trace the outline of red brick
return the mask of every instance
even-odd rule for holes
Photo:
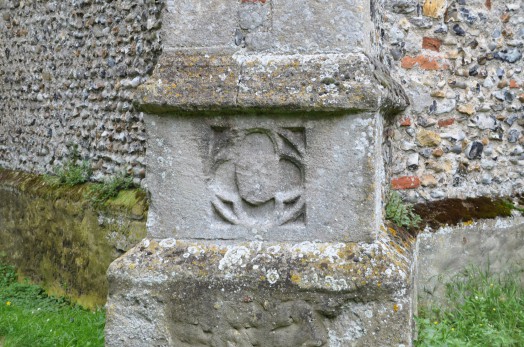
[[[519,84],[514,80],[510,80],[509,87],[515,89],[515,88],[519,88]]]
[[[406,118],[401,119],[399,124],[401,125],[399,126],[411,126],[411,119],[408,117],[404,117]]]
[[[407,69],[411,69],[418,65],[421,69],[428,70],[444,70],[448,68],[448,64],[442,64],[434,58],[423,55],[419,55],[415,57],[405,56],[401,61],[401,67]]]
[[[418,188],[421,184],[419,177],[415,176],[404,176],[400,177],[391,179],[391,183],[392,189],[396,190],[411,189]]]
[[[454,124],[455,119],[451,118],[447,118],[449,119],[444,119],[438,120],[438,126],[441,127],[446,127],[451,125]]]
[[[440,51],[440,49],[442,42],[440,39],[427,37],[423,37],[422,44],[422,48],[438,52]]]

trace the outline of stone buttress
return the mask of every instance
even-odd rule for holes
[[[388,237],[382,226],[383,163],[382,156],[382,117],[401,111],[408,104],[404,93],[372,55],[372,38],[375,34],[368,0],[301,1],[281,0],[228,1],[179,0],[167,2],[161,31],[164,49],[151,79],[141,87],[137,107],[144,111],[148,134],[147,157],[147,187],[151,194],[147,238],[112,264],[109,270],[110,291],[107,307],[106,345],[111,346],[275,346],[411,346],[411,253]]]

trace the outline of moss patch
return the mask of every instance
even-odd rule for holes
[[[68,296],[73,301],[88,307],[96,307],[104,304],[107,296],[107,283],[106,272],[110,263],[128,249],[146,236],[145,223],[148,205],[145,193],[138,189],[122,191],[114,198],[97,208],[93,208],[85,196],[92,183],[70,187],[64,186],[56,187],[46,182],[44,177],[26,173],[4,170],[0,170],[0,241],[0,261],[15,265],[20,271],[22,275],[41,285],[51,293]]]
[[[447,225],[455,225],[462,223],[480,219],[492,219],[498,217],[509,217],[514,207],[503,198],[494,199],[487,197],[477,197],[479,198],[457,199],[447,199],[421,204],[414,205],[414,211],[423,218],[423,223],[428,225],[434,229]]]

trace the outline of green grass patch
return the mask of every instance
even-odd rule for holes
[[[86,197],[94,207],[100,207],[104,205],[109,199],[113,199],[117,197],[121,191],[138,188],[134,183],[132,177],[122,173],[114,176],[102,183],[94,184],[90,187]]]
[[[408,228],[417,228],[422,221],[419,215],[414,212],[412,205],[403,201],[399,193],[395,191],[391,191],[388,197],[388,201],[385,208],[386,212],[386,219],[393,221],[396,225]]]
[[[54,175],[50,176],[46,176],[48,183],[54,186],[61,186],[63,185],[71,187],[77,185],[88,182],[92,174],[91,164],[86,160],[81,160],[77,144],[70,145],[71,150],[67,158],[61,166],[55,167],[53,171]]]
[[[446,303],[440,307],[426,308],[421,310],[420,315],[416,320],[418,331],[418,336],[414,346],[481,346],[500,347],[524,346],[524,290],[516,275],[496,276],[491,274],[487,271],[481,271],[477,269],[468,269],[462,275],[457,277],[448,284],[446,289]]]
[[[3,347],[64,346],[104,346],[104,336],[105,314],[103,310],[91,311],[70,303],[67,299],[48,296],[41,287],[25,283],[18,283],[15,268],[0,264],[0,343]]]

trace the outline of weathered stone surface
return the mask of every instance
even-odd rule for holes
[[[319,2],[315,1],[217,1],[216,8],[200,1],[168,2],[163,31],[165,48],[151,79],[140,87],[139,107],[150,114],[145,117],[149,138],[147,156],[147,184],[152,200],[148,224],[148,240],[117,262],[110,270],[111,293],[108,306],[107,345],[238,346],[354,346],[410,344],[412,328],[410,318],[410,272],[404,248],[382,243],[389,238],[380,231],[383,164],[380,153],[382,141],[382,116],[394,115],[409,104],[401,86],[389,78],[389,72],[372,49],[376,37],[368,0]],[[208,29],[220,31],[206,36]]]
[[[220,110],[236,110],[253,109],[269,111],[273,110],[330,111],[344,110],[349,111],[372,111],[383,109],[387,113],[395,113],[407,106],[407,98],[399,85],[391,80],[380,63],[370,60],[365,54],[337,54],[291,55],[261,54],[251,55],[222,52],[203,51],[193,54],[179,52],[163,55],[151,80],[140,87],[142,96],[139,102],[143,110],[153,113],[162,113],[176,111]]]
[[[210,9],[206,0],[185,0],[174,2],[168,2],[162,29],[164,51],[151,79],[141,89],[142,97],[139,103],[145,111],[156,113],[177,110],[214,110],[254,108],[260,110],[339,110],[362,111],[380,110],[386,114],[396,113],[407,106],[408,101],[401,87],[389,78],[389,72],[378,60],[370,58],[373,24],[370,20],[370,0],[357,0],[353,2],[342,0],[330,1],[329,5],[315,1],[296,2],[291,0],[239,1],[219,0]]]
[[[422,185],[409,193],[413,200],[420,202],[442,197],[463,199],[484,196],[511,196],[524,193],[524,176],[520,175],[519,161],[509,154],[520,140],[514,135],[523,131],[522,126],[515,122],[516,115],[522,113],[524,97],[519,97],[522,92],[522,49],[524,35],[523,6],[516,5],[520,1],[474,1],[424,0],[412,11],[411,2],[395,0],[386,5],[386,12],[381,14],[386,19],[381,23],[385,46],[380,51],[392,61],[390,73],[400,81],[411,99],[411,107],[404,113],[418,120],[406,130],[397,122],[387,130],[398,134],[391,142],[394,170],[389,170],[391,177],[414,175],[407,165],[400,171],[401,166],[397,164],[410,158],[412,152],[427,153],[428,144],[418,143],[418,148],[406,148],[401,145],[422,129],[439,133],[438,127],[447,127],[439,145],[443,152],[438,161],[432,161],[418,167],[417,175],[429,174],[438,177],[436,187]],[[483,142],[486,137],[490,140],[491,154],[482,154],[482,159],[489,159],[495,162],[491,169],[471,163],[469,167],[461,162],[480,158],[477,144],[471,156],[469,146],[475,142]],[[434,117],[438,123],[419,121]],[[451,124],[445,121],[453,119]]]
[[[89,187],[53,187],[40,176],[0,169],[0,258],[2,263],[15,265],[20,273],[43,286],[48,292],[57,295],[65,295],[73,301],[89,308],[96,308],[105,304],[108,287],[106,272],[110,263],[141,240],[146,234],[145,216],[147,212],[147,203],[144,195],[133,191],[123,191],[117,198],[109,202],[104,209],[94,210],[84,197]]]
[[[275,115],[258,115],[242,114],[231,116],[158,116],[148,115],[146,119],[148,131],[154,138],[149,145],[147,156],[149,171],[147,183],[152,199],[148,228],[151,236],[157,238],[174,237],[178,238],[258,240],[310,240],[371,241],[381,220],[380,193],[377,177],[382,165],[378,160],[381,141],[377,123],[381,120],[370,114],[353,115],[301,114]]]
[[[6,1],[6,6],[0,8],[0,96],[0,167],[39,173],[49,173],[69,157],[68,144],[77,143],[80,156],[91,163],[97,181],[117,172],[127,172],[134,177],[137,184],[143,178],[145,170],[144,159],[146,137],[141,113],[133,107],[134,91],[151,73],[162,46],[158,36],[165,1],[116,0],[112,1]]]
[[[370,49],[370,37],[373,27],[369,20],[370,10],[369,0],[358,0],[354,1],[336,0],[330,1],[329,6],[322,2],[312,1],[297,2],[292,0],[244,1],[215,0],[211,9],[208,1],[202,0],[167,1],[167,10],[164,17],[162,30],[164,38],[164,46],[167,51],[198,47],[225,48],[236,50],[246,49],[252,51],[268,50],[284,53],[345,52]]]
[[[409,294],[411,290],[409,253],[401,254],[392,244],[382,243],[273,243],[258,242],[227,244],[220,242],[197,242],[168,239],[159,240],[146,239],[125,256],[113,263],[109,270],[111,287],[107,312],[106,346],[113,346],[256,346],[329,346],[334,347],[357,346],[384,346],[411,345],[411,302]]]
[[[420,305],[441,304],[445,303],[445,284],[455,276],[459,276],[462,271],[471,266],[482,269],[489,269],[494,273],[500,273],[520,269],[524,266],[524,220],[521,216],[507,219],[499,219],[492,221],[481,221],[464,227],[445,227],[440,229],[435,233],[423,233],[418,236],[416,246],[417,270],[415,279]],[[520,279],[524,280],[524,276]]]

